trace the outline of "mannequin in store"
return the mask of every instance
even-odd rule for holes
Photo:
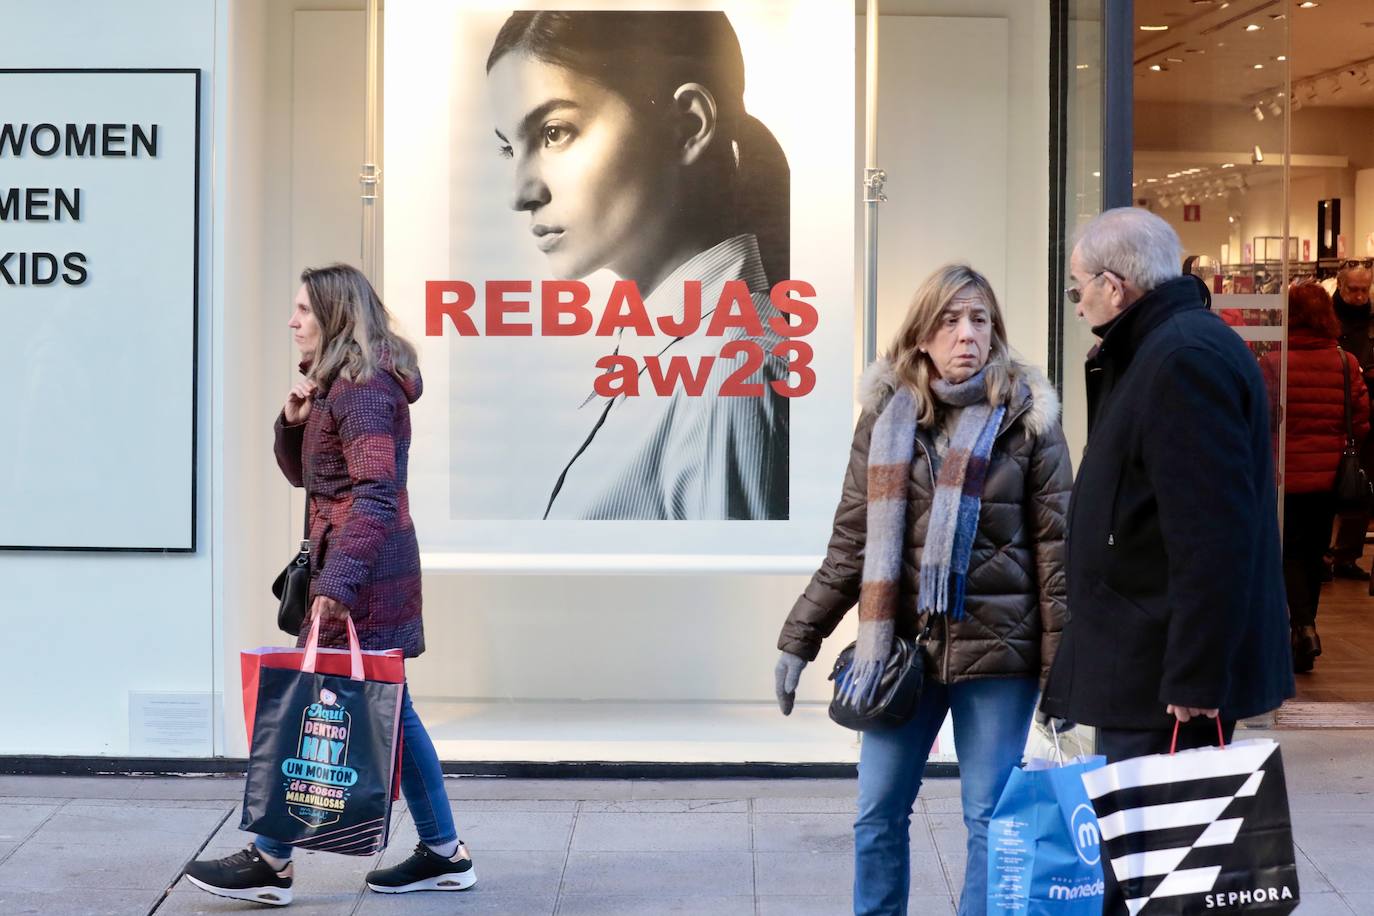
[[[1344,422],[1346,395],[1341,360],[1347,362],[1353,432],[1358,443],[1364,444],[1370,428],[1370,402],[1356,355],[1337,347],[1341,327],[1325,289],[1315,282],[1291,286],[1288,297],[1287,410],[1284,428],[1285,447],[1283,563],[1291,630],[1295,672],[1309,672],[1322,651],[1316,625],[1324,558],[1336,513],[1335,474],[1346,440]],[[1281,373],[1280,350],[1267,353],[1261,362],[1272,405],[1272,415],[1277,421]]]
[[[1337,290],[1333,300],[1336,315],[1341,324],[1340,346],[1358,361],[1370,397],[1374,399],[1374,320],[1371,316],[1371,279],[1374,275],[1368,260],[1347,262],[1337,274]],[[1334,577],[1367,581],[1370,577],[1369,570],[1359,565],[1365,548],[1366,533],[1370,522],[1370,512],[1342,513],[1332,551],[1333,561],[1331,572]],[[1367,474],[1374,474],[1374,441],[1367,441],[1362,451],[1362,463]]]
[[[787,519],[789,404],[772,383],[787,384],[789,364],[775,353],[783,339],[768,325],[779,313],[769,300],[770,283],[789,277],[789,178],[786,158],[770,131],[744,109],[745,65],[730,20],[721,12],[514,12],[499,32],[486,64],[500,153],[512,163],[511,207],[529,214],[531,237],[559,279],[578,280],[605,268],[634,283],[652,319],[683,317],[686,283],[700,282],[702,307],[710,315],[727,281],[743,281],[764,328],[761,334],[734,327],[723,336],[708,336],[705,324],[679,337],[622,330],[606,344],[619,357],[687,357],[693,367],[713,356],[704,391],[692,395],[679,385],[670,396],[609,397],[593,392],[593,376],[568,405],[586,417],[586,439],[549,444],[569,457],[552,489],[544,517],[587,519]],[[721,388],[745,362],[720,355],[723,346],[742,339],[758,345],[765,357],[745,379],[759,394],[722,397]]]
[[[275,423],[275,453],[282,472],[293,486],[303,486],[307,494],[312,565],[310,618],[321,617],[320,645],[347,646],[346,619],[354,620],[362,650],[402,649],[408,659],[424,652],[419,551],[406,488],[411,431],[409,406],[421,397],[422,383],[414,347],[396,332],[391,317],[364,274],[352,266],[337,264],[303,272],[289,324],[300,353],[302,379],[294,384]],[[368,887],[378,893],[465,890],[476,882],[471,855],[458,837],[437,754],[405,688],[401,704],[402,753],[401,787],[420,839],[411,856],[393,866],[368,872]],[[189,881],[218,896],[280,906],[291,903],[294,872],[291,846],[259,835],[245,849],[222,859],[194,861],[185,869]],[[305,626],[298,645],[303,645],[311,627]]]
[[[910,877],[909,822],[929,753],[947,713],[952,713],[960,767],[963,812],[969,835],[960,916],[986,913],[988,820],[1010,775],[1022,757],[1038,691],[1053,659],[1065,615],[1063,560],[1066,515],[1072,472],[1055,390],[1041,372],[1012,354],[997,299],[985,277],[965,265],[949,265],[923,282],[888,351],[866,371],[862,385],[863,404],[826,558],[786,618],[778,644],[782,654],[774,671],[783,715],[790,714],[800,673],[853,605],[859,604],[855,692],[862,695],[866,678],[880,675],[895,636],[918,641],[925,663],[925,685],[914,716],[901,726],[865,731],[861,745],[855,847],[854,913],[906,914]]]

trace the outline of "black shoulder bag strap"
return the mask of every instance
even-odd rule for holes
[[[1355,441],[1353,433],[1353,414],[1350,373],[1345,351],[1338,345],[1337,349],[1340,360],[1343,378],[1344,410],[1344,421],[1347,450],[1355,451]]]

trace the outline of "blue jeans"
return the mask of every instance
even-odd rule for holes
[[[988,821],[1013,768],[1021,761],[1038,692],[1036,680],[1028,678],[997,678],[946,685],[927,680],[915,716],[908,722],[893,728],[864,732],[858,772],[858,815],[855,825],[855,877],[853,897],[855,916],[899,916],[906,913],[910,882],[910,817],[921,783],[929,753],[947,712],[951,711],[960,772],[963,817],[968,833],[965,878],[959,909],[960,916],[980,916],[986,912]]]
[[[401,765],[401,788],[421,841],[432,846],[443,846],[457,839],[457,832],[443,782],[442,770],[433,744],[412,704],[407,684],[403,689],[401,708],[401,728],[403,736],[403,749]],[[291,857],[293,846],[259,835],[254,840],[254,845],[263,852],[276,858],[287,859]]]

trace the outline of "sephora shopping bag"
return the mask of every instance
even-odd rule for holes
[[[990,916],[1037,916],[1044,913],[1059,916],[1098,916],[1102,912],[1103,886],[1096,816],[1082,782],[1083,775],[1106,765],[1104,756],[1086,756],[1063,761],[1036,759],[1013,771],[993,813],[988,834],[988,888],[987,911]]]
[[[1082,780],[1098,815],[1105,868],[1112,868],[1124,900],[1114,912],[1146,916],[1158,914],[1235,913],[1287,914],[1298,906],[1299,892],[1281,752],[1275,740],[1243,740],[1226,746],[1127,759],[1085,774]]]
[[[350,668],[348,677],[318,672],[318,617],[309,636],[300,670],[261,667],[258,672],[258,690],[240,829],[300,847],[366,857],[384,848],[389,835],[392,794],[396,773],[402,684],[365,680],[363,659],[354,628],[349,620]]]

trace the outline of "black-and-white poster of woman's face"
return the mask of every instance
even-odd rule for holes
[[[623,97],[569,69],[514,52],[501,58],[488,75],[488,93],[495,118],[498,154],[510,160],[510,207],[529,214],[530,242],[547,255],[552,272],[559,278],[576,279],[608,266],[624,277],[659,244],[674,216],[674,173],[680,168],[663,132],[643,123]]]

